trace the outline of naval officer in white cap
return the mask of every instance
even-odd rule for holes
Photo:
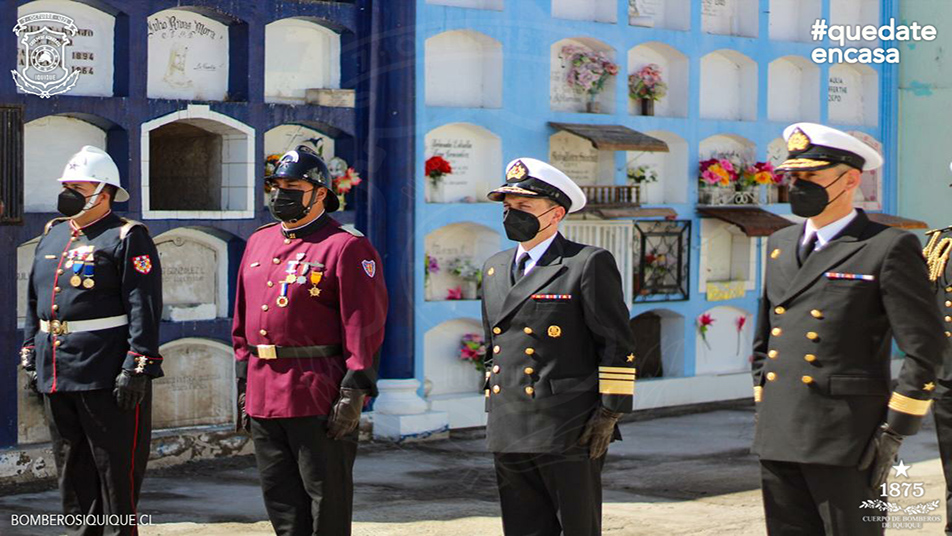
[[[768,534],[800,534],[855,535],[883,534],[883,524],[873,519],[882,513],[860,506],[866,500],[883,499],[883,488],[904,437],[916,433],[930,405],[940,359],[948,344],[931,288],[919,240],[910,233],[872,222],[863,211],[853,208],[853,196],[861,180],[861,172],[879,168],[884,161],[876,151],[849,134],[820,124],[796,123],[784,131],[789,157],[778,169],[788,174],[792,211],[807,221],[779,230],[768,239],[766,275],[753,348],[753,374],[757,421],[753,450],[760,458]],[[891,343],[894,338],[905,357],[895,389],[890,389]]]
[[[491,200],[504,203],[503,222],[508,237],[519,245],[494,255],[484,264],[483,316],[487,352],[486,405],[488,413],[488,450],[493,451],[506,535],[565,534],[576,536],[601,534],[601,470],[610,441],[620,438],[616,424],[621,415],[632,410],[636,371],[633,339],[629,324],[629,311],[623,298],[621,277],[612,254],[603,249],[571,242],[558,233],[558,224],[569,212],[577,212],[586,204],[582,190],[560,170],[537,159],[520,158],[507,165],[506,183],[488,194]]]

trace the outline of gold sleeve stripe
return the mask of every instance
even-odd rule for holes
[[[624,395],[633,396],[635,388],[635,381],[604,380],[599,380],[599,390],[600,394],[619,395]]]
[[[763,387],[761,386],[755,386],[754,389],[754,401],[756,402],[760,402],[762,401],[763,391]]]
[[[621,367],[603,366],[599,366],[599,373],[618,373],[634,375],[636,374],[636,369],[632,367]]]
[[[608,380],[634,381],[637,379],[632,375],[612,373],[600,373],[599,379]]]
[[[888,407],[893,410],[902,413],[915,416],[924,416],[928,411],[933,400],[921,400],[905,396],[899,393],[894,392],[890,400]]]

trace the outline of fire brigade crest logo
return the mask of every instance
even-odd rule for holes
[[[143,274],[149,274],[152,268],[151,258],[147,255],[141,255],[133,258],[133,263],[135,270]]]
[[[376,271],[376,265],[375,261],[371,260],[362,260],[362,266],[365,272],[369,277],[374,278]]]
[[[72,44],[72,37],[76,35],[78,29],[71,18],[54,13],[44,12],[32,14],[19,18],[13,30],[17,36],[21,55],[18,61],[18,69],[11,72],[18,88],[24,92],[46,98],[67,92],[75,86],[81,76],[79,71],[71,71],[66,62],[67,56],[66,46]]]

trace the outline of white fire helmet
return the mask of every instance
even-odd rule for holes
[[[80,151],[71,157],[64,170],[59,182],[95,182],[100,184],[96,191],[97,196],[102,189],[102,185],[114,185],[117,189],[114,202],[126,202],[129,198],[129,193],[121,186],[118,168],[110,156],[100,148],[88,145],[83,147]]]

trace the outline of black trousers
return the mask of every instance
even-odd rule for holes
[[[501,503],[503,525],[505,536],[584,536],[601,534],[601,519],[602,497],[601,474],[605,456],[592,461],[586,454],[572,455],[528,453],[494,453],[496,474]]]
[[[116,514],[122,516],[135,515],[140,491],[150,452],[151,430],[151,387],[143,402],[134,410],[126,412],[120,410],[110,389],[74,392],[61,392],[45,395],[45,410],[49,423],[64,514],[107,515]],[[86,525],[69,527],[71,534],[86,536],[138,534],[136,524],[124,524],[118,526]]]
[[[952,535],[952,393],[944,390],[934,399],[933,411],[940,454],[946,485],[946,520],[945,531],[946,535]]]
[[[869,486],[870,470],[860,471],[854,467],[846,467],[761,460],[763,493],[768,534],[772,536],[804,535],[851,536],[884,535],[883,523],[875,521],[864,521],[862,517],[886,515],[879,510],[859,508],[863,501],[879,499],[880,490],[874,490]]]
[[[268,419],[252,418],[251,429],[265,506],[274,530],[278,536],[350,536],[353,505],[353,479],[352,472],[357,450],[357,431],[344,440],[336,441],[327,437],[327,418],[323,416]]]

